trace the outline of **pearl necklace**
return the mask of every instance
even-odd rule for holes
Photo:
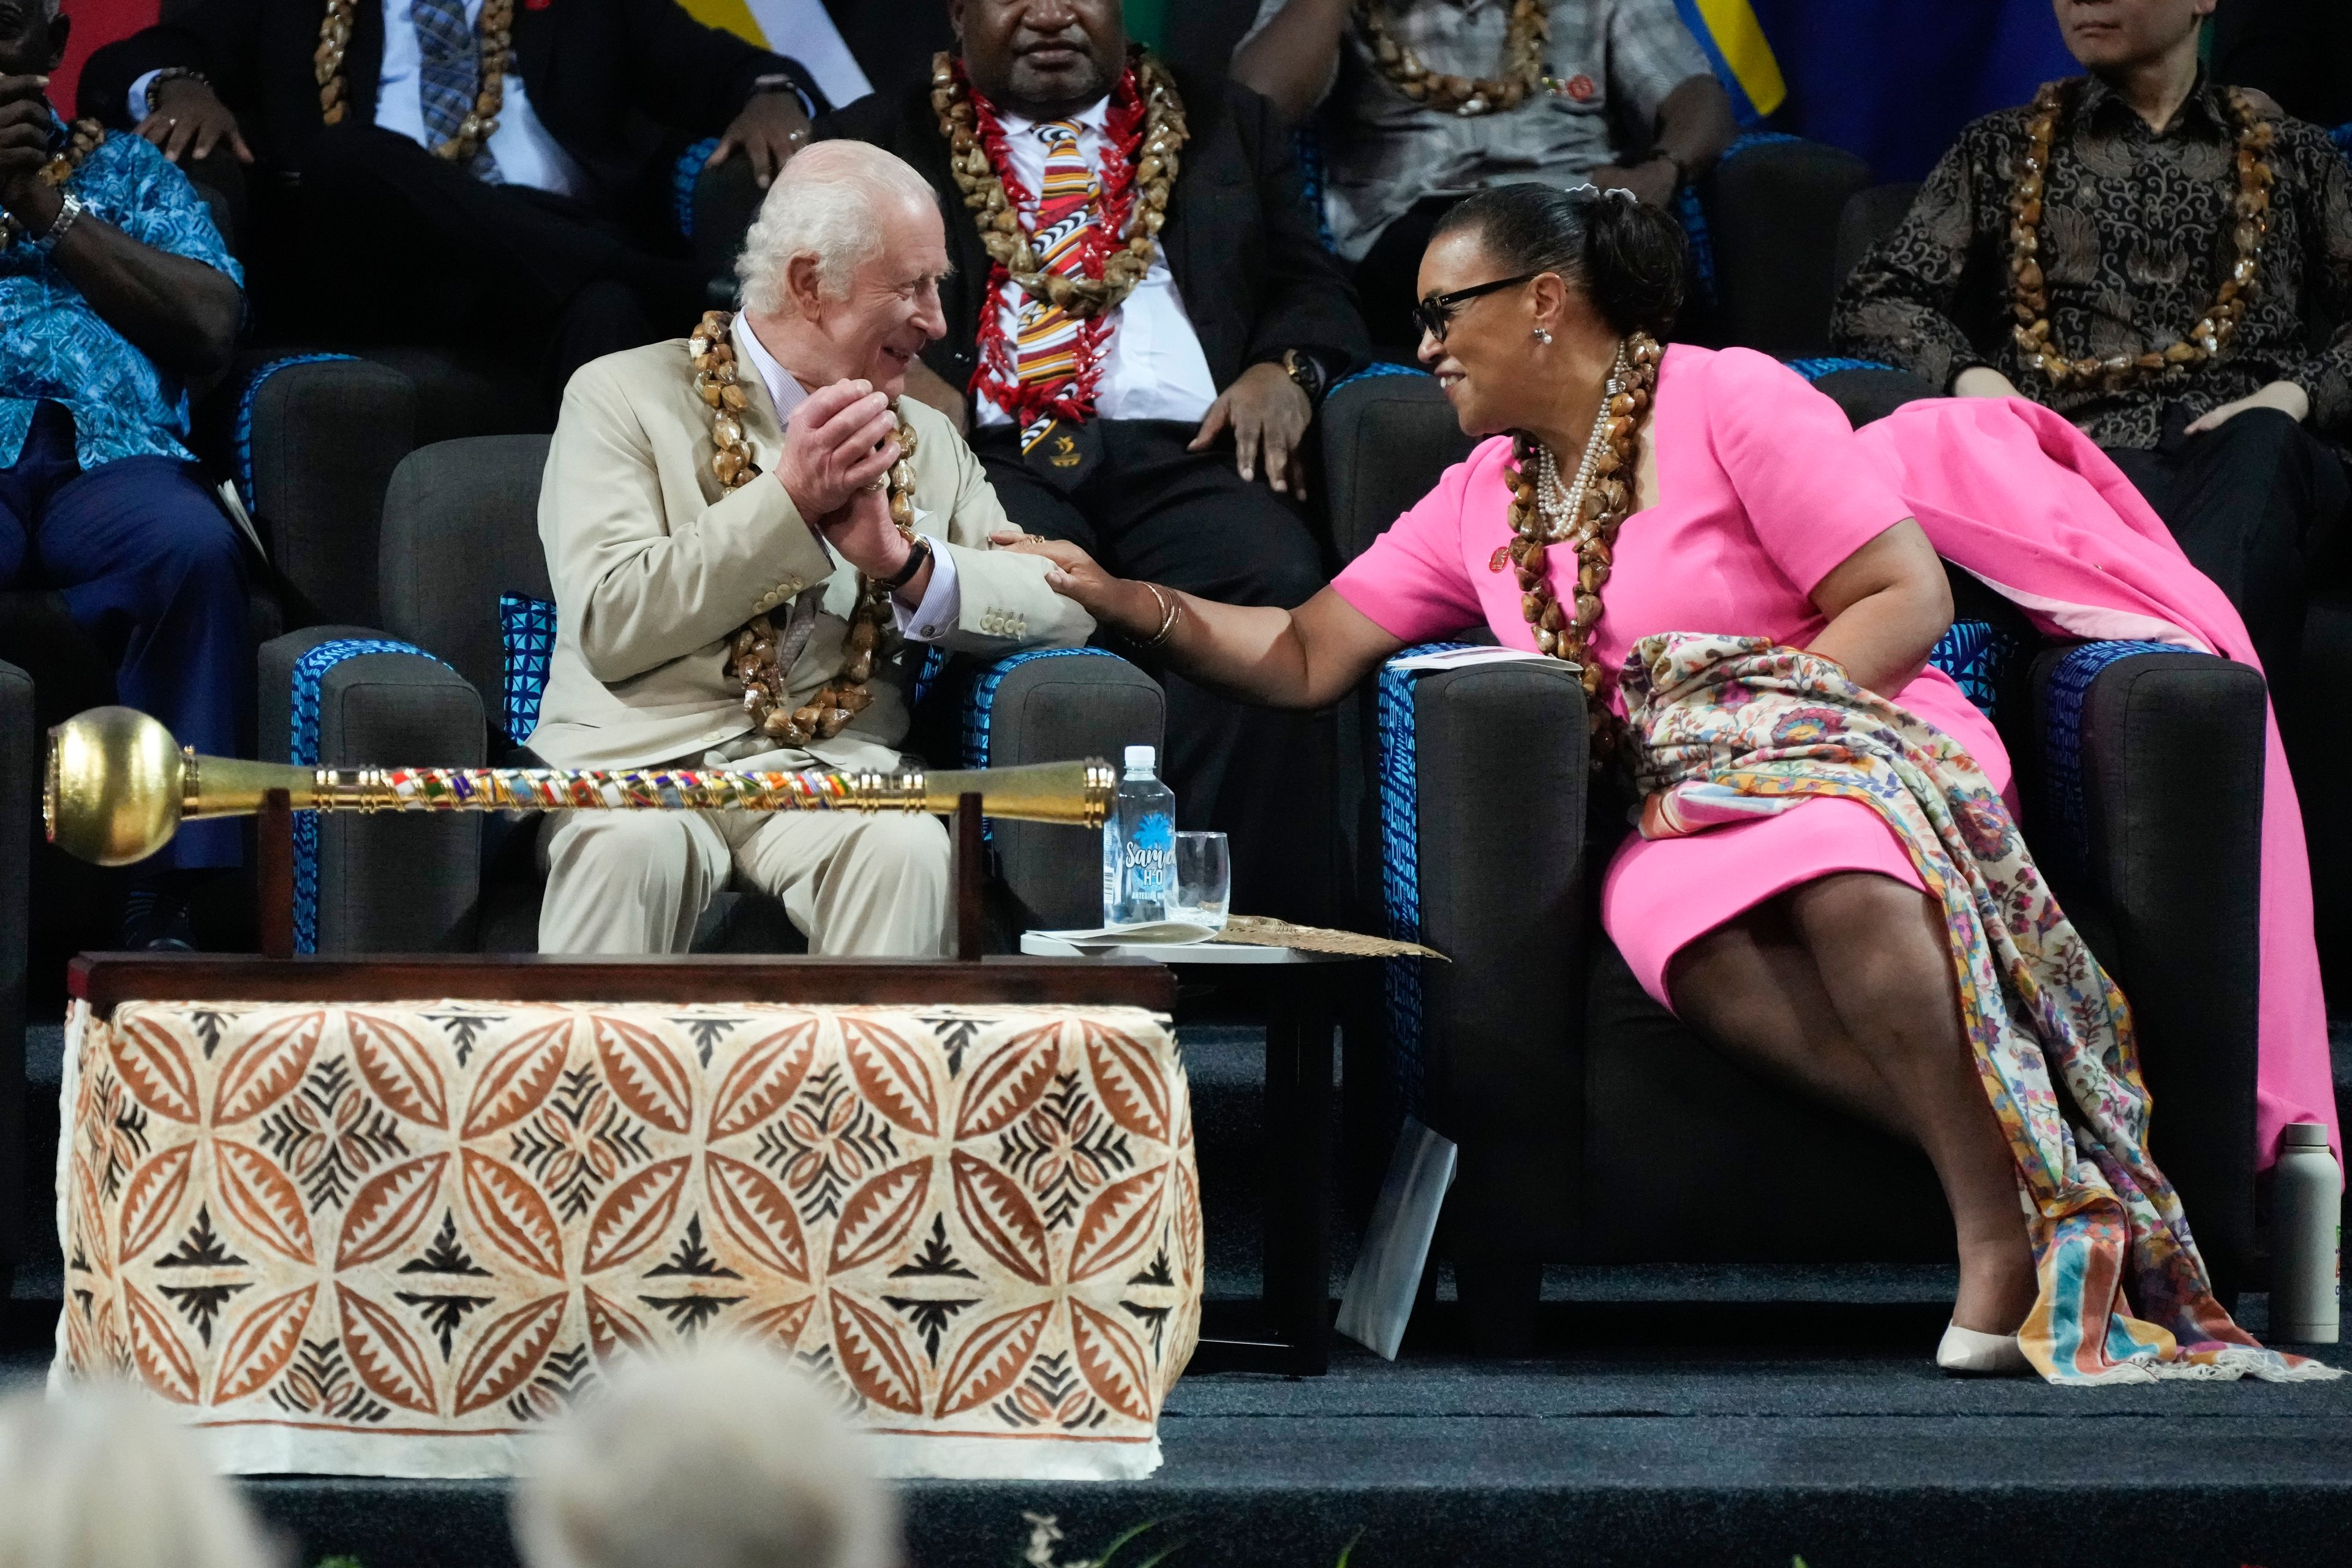
[[[1555,456],[1548,445],[1538,447],[1538,509],[1546,524],[1546,541],[1558,543],[1573,536],[1589,537],[1591,530],[1577,524],[1581,501],[1595,473],[1612,415],[1611,401],[1618,395],[1629,369],[1624,342],[1621,341],[1572,484],[1562,486]]]

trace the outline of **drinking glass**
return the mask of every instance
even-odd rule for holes
[[[1227,923],[1230,895],[1230,863],[1227,836],[1223,832],[1179,832],[1175,836],[1176,897],[1167,918],[1222,931]]]

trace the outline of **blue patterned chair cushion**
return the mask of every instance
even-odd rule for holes
[[[2018,636],[1979,619],[1958,619],[1930,652],[1929,662],[1951,678],[1986,718],[1998,721],[2000,694],[2015,658],[2026,649]]]
[[[503,647],[503,724],[508,737],[517,745],[525,744],[537,724],[540,706],[548,678],[556,635],[556,605],[550,601],[510,591],[500,595],[499,607]]]

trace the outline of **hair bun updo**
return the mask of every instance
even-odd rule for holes
[[[1580,289],[1610,327],[1621,335],[1638,331],[1664,340],[1688,293],[1690,261],[1685,234],[1673,215],[1617,190],[1602,192],[1589,184],[1566,189],[1536,182],[1493,187],[1463,200],[1440,221],[1432,238],[1466,230],[1475,232],[1501,266],[1510,273],[1556,271]]]

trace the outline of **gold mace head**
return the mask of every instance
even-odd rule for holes
[[[182,815],[184,773],[184,753],[168,730],[155,719],[128,707],[110,706],[87,710],[52,729],[42,803],[44,825],[48,839],[76,857],[106,866],[127,865],[147,858],[171,841]]]

